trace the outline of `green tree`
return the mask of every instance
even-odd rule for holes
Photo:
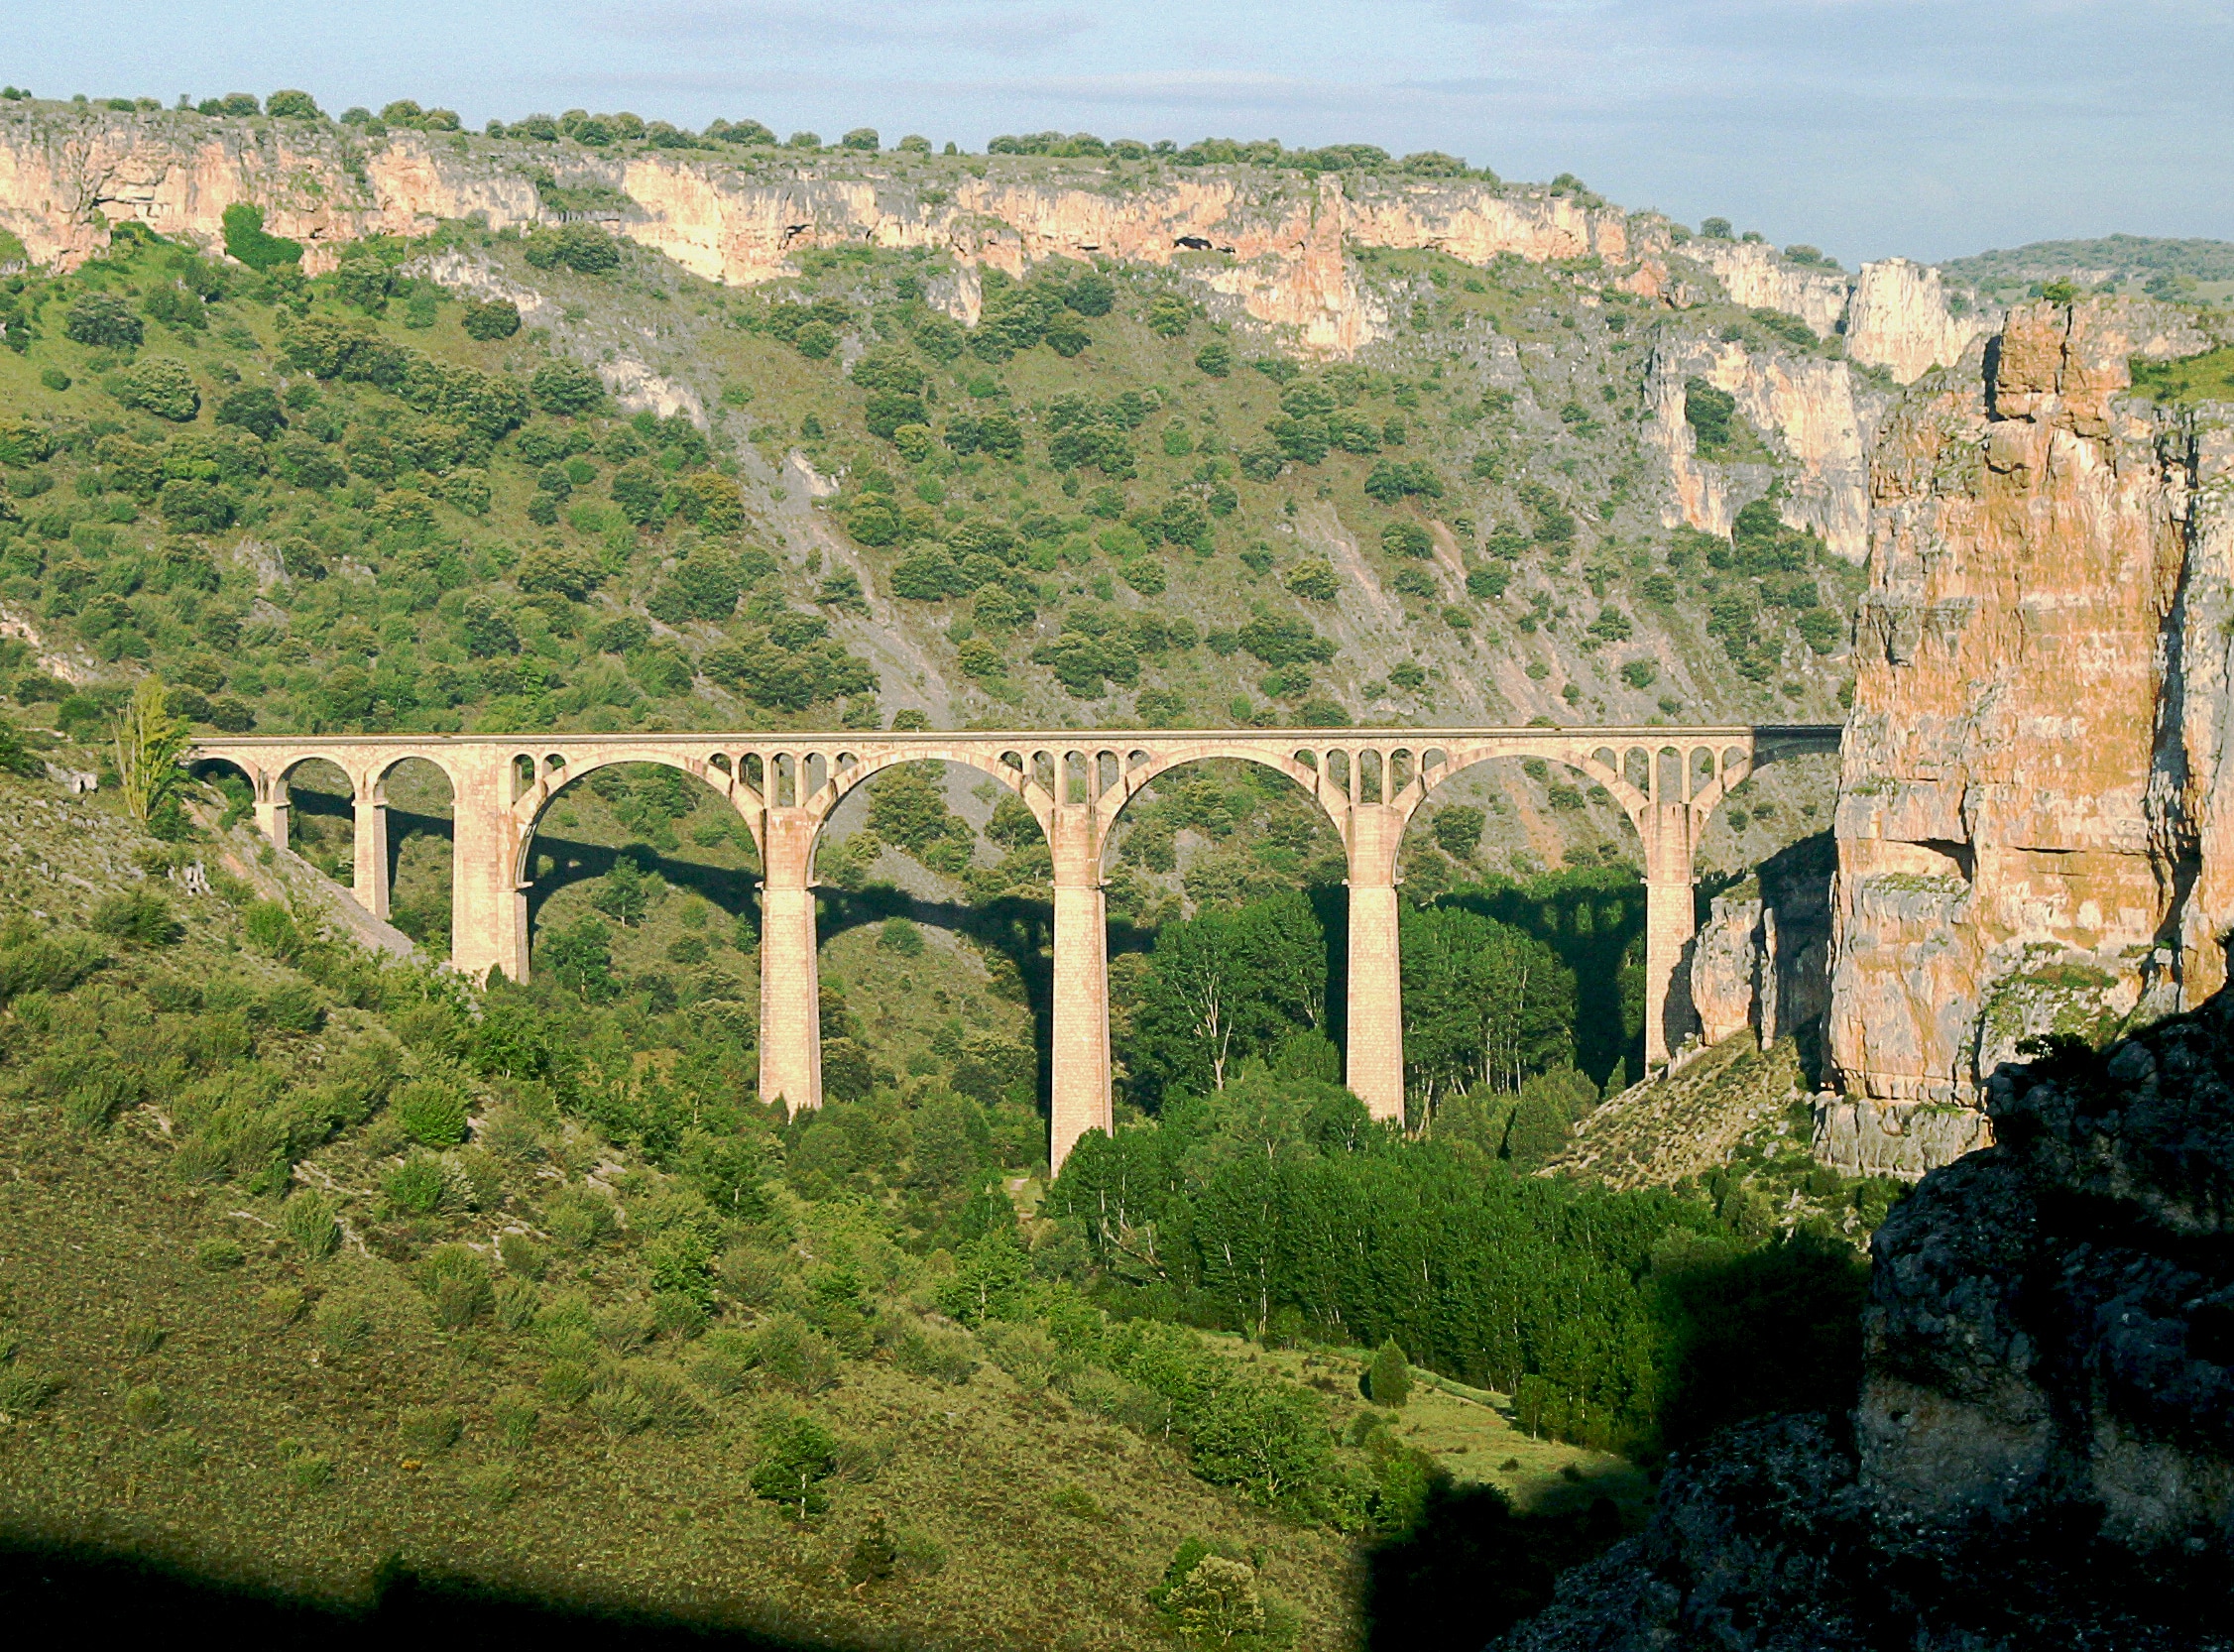
[[[113,724],[112,745],[121,793],[129,814],[145,824],[155,817],[179,780],[177,762],[189,743],[190,731],[186,723],[167,710],[165,686],[159,677],[151,675],[141,678]]]
[[[506,298],[483,300],[468,298],[462,307],[461,326],[469,337],[484,342],[508,338],[518,333],[522,324],[520,313],[513,300]]]
[[[265,112],[273,118],[284,119],[318,120],[324,118],[312,95],[299,89],[282,89],[274,91],[265,101]]]
[[[76,300],[64,314],[64,334],[72,340],[94,348],[115,350],[136,347],[144,341],[144,323],[122,298],[107,293],[91,293]]]
[[[1150,330],[1165,338],[1176,338],[1186,333],[1194,318],[1196,308],[1190,300],[1176,294],[1158,294],[1150,303],[1146,320]]]
[[[215,415],[215,423],[240,428],[264,441],[273,440],[288,424],[286,413],[275,392],[263,387],[245,387],[229,394],[220,405]]]
[[[1701,378],[1695,377],[1687,381],[1685,389],[1685,418],[1695,431],[1699,449],[1708,455],[1719,453],[1730,445],[1734,436],[1732,421],[1736,414],[1736,399]]]
[[[181,362],[170,357],[150,357],[125,370],[116,381],[115,397],[123,406],[143,411],[169,421],[180,423],[192,422],[200,410],[200,397],[192,374]]]
[[[1365,1383],[1368,1398],[1376,1405],[1401,1408],[1408,1400],[1411,1386],[1410,1367],[1402,1348],[1391,1338],[1383,1343],[1376,1352],[1367,1369]]]
[[[760,1454],[749,1479],[757,1494],[781,1505],[800,1522],[827,1509],[830,1500],[821,1485],[837,1469],[837,1441],[813,1418],[802,1416],[779,1416],[763,1423],[759,1435]]]
[[[876,128],[864,127],[847,131],[840,140],[840,147],[847,150],[877,153],[881,147],[880,136]]]
[[[1431,822],[1431,832],[1438,845],[1451,855],[1464,858],[1471,856],[1478,848],[1485,823],[1484,811],[1470,805],[1446,805],[1437,811]]]
[[[598,882],[598,887],[591,897],[593,906],[624,927],[632,927],[642,924],[664,891],[664,880],[655,872],[647,872],[633,855],[622,855]]]

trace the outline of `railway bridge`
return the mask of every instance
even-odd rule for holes
[[[1483,761],[1536,759],[1564,766],[1606,789],[1630,817],[1642,846],[1646,891],[1645,1042],[1648,1065],[1668,1056],[1671,983],[1694,932],[1694,853],[1705,823],[1730,789],[1768,762],[1794,753],[1836,750],[1839,725],[1318,730],[433,735],[213,738],[196,742],[188,759],[237,767],[253,788],[256,824],[278,847],[288,846],[290,773],[313,759],[333,764],[349,778],[355,798],[355,898],[385,918],[390,886],[385,781],[399,763],[422,759],[445,773],[453,793],[452,963],[463,972],[528,980],[530,848],[538,820],[558,790],[607,765],[647,762],[679,769],[715,788],[739,811],[759,848],[763,870],[760,1095],[805,1108],[822,1101],[814,864],[817,836],[842,797],[880,771],[915,761],[954,763],[982,771],[1029,805],[1052,851],[1054,895],[1051,1164],[1059,1166],[1080,1134],[1113,1124],[1103,862],[1124,803],[1170,768],[1209,758],[1252,762],[1286,774],[1324,808],[1346,848],[1349,891],[1347,1083],[1376,1118],[1402,1118],[1404,1096],[1397,889],[1397,855],[1407,823],[1442,781]]]

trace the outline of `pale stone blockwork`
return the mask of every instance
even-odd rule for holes
[[[1658,1066],[1689,1027],[1689,1009],[1671,990],[1693,936],[1693,851],[1705,821],[1730,788],[1776,755],[1836,748],[1836,725],[1791,727],[1005,733],[261,737],[201,741],[191,757],[239,767],[253,783],[257,826],[278,845],[287,842],[289,772],[311,758],[335,763],[351,779],[357,803],[356,894],[377,915],[389,909],[385,778],[399,762],[422,758],[445,772],[453,791],[453,966],[467,974],[527,980],[529,854],[536,821],[557,790],[601,767],[634,761],[681,768],[725,795],[749,826],[763,861],[761,1094],[795,1109],[822,1101],[813,859],[817,836],[840,799],[878,771],[906,762],[947,761],[984,771],[1029,804],[1050,844],[1055,901],[1051,1162],[1058,1167],[1082,1134],[1112,1127],[1104,864],[1123,804],[1172,767],[1211,758],[1258,762],[1292,778],[1324,807],[1347,848],[1350,891],[1347,1083],[1377,1119],[1404,1117],[1398,856],[1406,826],[1439,783],[1471,765],[1496,759],[1558,762],[1607,789],[1634,822],[1643,847],[1647,894],[1646,1058]]]

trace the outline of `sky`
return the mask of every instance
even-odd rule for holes
[[[1438,148],[1519,180],[1571,172],[1624,207],[1658,207],[1688,225],[1717,214],[1782,244],[1808,242],[1849,263],[1896,253],[1933,261],[2036,240],[2111,233],[2234,237],[2234,0],[1209,0],[1146,7],[1049,0],[396,0],[374,6],[248,0],[80,0],[18,4],[0,52],[0,77],[46,96],[177,96],[303,87],[330,113],[405,97],[457,110],[469,125],[579,106],[698,127],[718,116],[835,137],[860,125],[981,149],[993,134],[1058,129],[1117,138],[1275,137],[1292,146],[1364,141],[1397,153]]]

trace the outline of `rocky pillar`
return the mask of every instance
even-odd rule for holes
[[[1105,897],[1097,811],[1090,802],[1058,805],[1050,838],[1054,871],[1053,999],[1050,1170],[1058,1173],[1075,1142],[1089,1130],[1113,1131]]]
[[[1401,811],[1386,804],[1357,804],[1351,811],[1349,862],[1347,1083],[1375,1120],[1404,1120],[1404,1069],[1398,912],[1395,870],[1404,821]]]
[[[792,1113],[822,1105],[816,911],[811,880],[814,845],[820,821],[795,805],[767,808],[764,827],[761,950],[760,1099],[767,1103],[780,1098]]]
[[[385,800],[376,786],[367,785],[355,798],[353,893],[358,903],[377,918],[387,919],[390,909],[389,839]]]
[[[1679,1041],[1689,1022],[1688,1003],[1671,1008],[1672,984],[1696,933],[1693,859],[1696,818],[1690,804],[1678,800],[1646,803],[1634,817],[1644,852],[1647,906],[1644,999],[1645,1061],[1648,1069],[1667,1063],[1673,1041]]]
[[[289,790],[284,778],[274,777],[267,782],[260,780],[258,796],[252,807],[256,827],[279,851],[290,848],[290,822],[291,802]]]
[[[500,970],[509,981],[526,982],[529,965],[527,894],[520,879],[521,844],[512,809],[511,762],[499,749],[461,754],[453,763],[453,866],[452,964],[461,972],[485,981],[491,969]]]

